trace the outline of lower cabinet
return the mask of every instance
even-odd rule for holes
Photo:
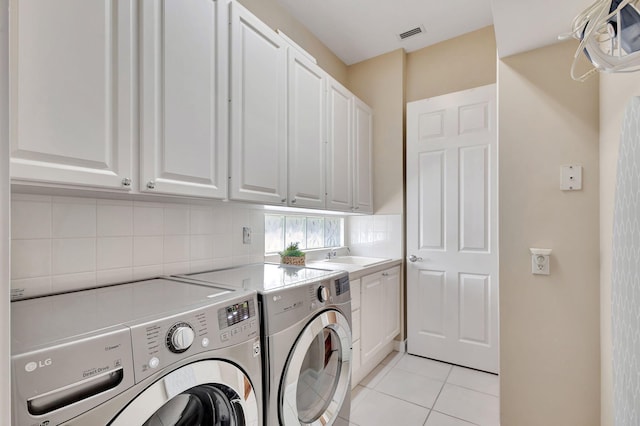
[[[364,276],[360,279],[352,281],[351,287],[352,295],[353,349],[352,386],[353,388],[390,353],[393,348],[393,341],[400,332],[400,267],[396,266],[380,272]],[[353,295],[359,290],[358,296]]]

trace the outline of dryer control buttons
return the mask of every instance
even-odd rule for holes
[[[195,333],[190,325],[184,322],[180,322],[172,326],[167,333],[166,343],[169,350],[174,353],[181,353],[187,351],[194,341]]]
[[[322,303],[326,302],[329,298],[330,294],[328,288],[322,285],[318,288],[317,292],[317,296],[318,300]]]

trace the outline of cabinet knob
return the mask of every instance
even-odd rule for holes
[[[123,178],[122,181],[122,186],[126,187],[130,187],[132,183],[131,179],[129,178]]]
[[[383,271],[382,276],[386,276],[384,277],[389,276],[389,273],[385,272],[384,272]]]
[[[291,200],[291,204],[295,204],[297,201],[295,198]]]
[[[155,185],[156,185],[154,181],[149,181],[146,186],[148,190],[149,188],[150,190],[155,189]]]
[[[282,204],[283,203],[286,203],[287,199],[285,198],[281,199]]]

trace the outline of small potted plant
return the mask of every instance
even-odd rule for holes
[[[287,246],[285,250],[278,253],[281,257],[281,263],[301,266],[305,266],[305,253],[299,249],[299,243],[295,242]]]

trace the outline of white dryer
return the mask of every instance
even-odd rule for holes
[[[342,271],[338,272],[318,269],[272,264],[256,264],[235,268],[187,275],[182,277],[215,285],[233,286],[245,289],[257,290],[262,322],[265,419],[267,426],[322,425],[348,425],[350,413],[351,353],[351,301],[348,274]]]
[[[257,300],[255,291],[241,291],[191,284],[169,279],[149,280],[14,302],[11,307],[12,321],[12,422],[14,426],[51,425],[207,425],[262,425],[262,381]]]

